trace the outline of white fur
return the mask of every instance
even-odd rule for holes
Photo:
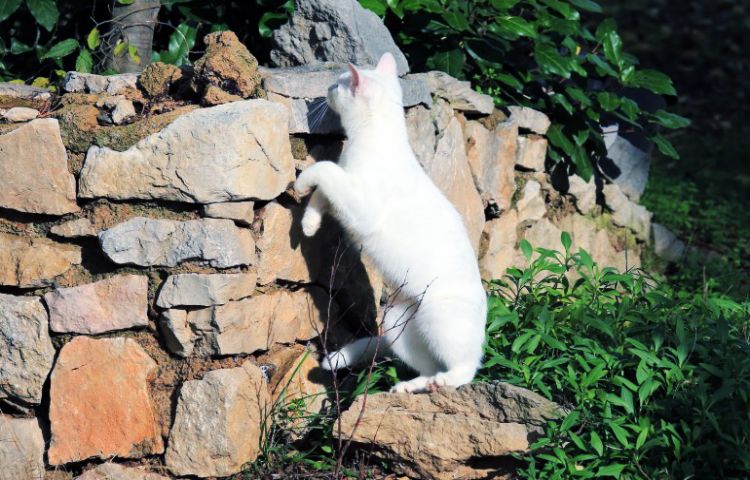
[[[304,235],[315,235],[325,210],[334,215],[367,255],[372,259],[388,284],[402,287],[382,320],[382,351],[389,350],[420,374],[417,378],[397,384],[392,391],[403,392],[425,391],[435,386],[459,386],[472,380],[481,362],[486,312],[486,295],[482,285],[475,255],[462,219],[454,207],[431,181],[417,161],[408,140],[400,89],[393,57],[385,53],[375,70],[360,70],[352,67],[329,92],[328,103],[340,116],[348,137],[348,141],[337,164],[329,161],[318,162],[302,172],[295,184],[296,191],[304,196],[315,188],[302,220]],[[352,365],[359,361],[371,359],[378,337],[359,340],[329,355],[322,365],[328,369]]]

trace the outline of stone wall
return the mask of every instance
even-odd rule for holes
[[[330,323],[332,343],[345,341],[363,325],[372,325],[385,287],[378,275],[328,218],[316,238],[303,237],[299,222],[303,205],[290,188],[297,174],[319,159],[334,159],[346,140],[334,114],[321,115],[322,98],[343,67],[331,64],[278,69],[262,68],[231,33],[209,38],[209,50],[191,71],[156,63],[139,78],[133,75],[103,77],[69,72],[59,97],[28,87],[0,84],[0,411],[0,479],[79,478],[163,479],[175,476],[222,477],[234,474],[259,454],[258,440],[268,411],[281,394],[304,397],[312,410],[324,408],[325,377],[317,369],[318,336]],[[648,239],[650,213],[630,200],[614,183],[598,187],[573,175],[555,188],[545,169],[547,117],[526,108],[495,109],[492,99],[441,72],[403,75],[405,113],[413,147],[422,166],[463,216],[486,280],[501,277],[507,267],[525,264],[517,245],[522,238],[537,246],[560,249],[560,232],[571,232],[574,248],[586,248],[600,263],[623,268],[638,265],[640,248]]]

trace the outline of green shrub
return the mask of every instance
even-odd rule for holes
[[[397,41],[408,57],[414,70],[435,69],[445,71],[457,77],[472,80],[480,89],[493,96],[498,104],[524,105],[546,112],[554,122],[547,135],[551,144],[549,156],[553,162],[562,162],[587,180],[605,154],[600,124],[614,120],[624,127],[645,131],[663,153],[677,159],[677,153],[670,143],[655,127],[680,128],[690,124],[686,119],[663,110],[647,112],[626,96],[627,89],[644,89],[659,95],[676,95],[671,79],[659,71],[640,67],[635,57],[626,53],[613,20],[601,18],[601,7],[592,0],[478,0],[469,2],[457,0],[359,0],[362,5],[383,16]],[[595,28],[588,28],[591,22],[598,23]]]
[[[676,291],[639,271],[621,273],[597,266],[585,251],[569,252],[570,236],[563,234],[564,254],[537,248],[535,259],[527,242],[521,245],[531,265],[525,270],[511,269],[504,280],[492,282],[485,364],[480,375],[482,379],[499,379],[535,390],[571,409],[563,421],[550,423],[544,436],[533,444],[531,453],[520,457],[527,463],[518,475],[534,479],[615,477],[633,479],[666,478],[747,478],[750,474],[750,322],[750,303],[739,304],[722,296]]]

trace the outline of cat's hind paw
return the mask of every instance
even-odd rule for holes
[[[390,389],[390,393],[418,393],[427,391],[430,377],[420,376],[411,380],[399,382]]]

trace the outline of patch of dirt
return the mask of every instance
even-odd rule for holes
[[[140,216],[150,218],[183,221],[201,218],[198,212],[198,206],[190,206],[183,204],[171,204],[160,202],[119,203],[101,199],[90,203],[84,207],[85,216],[90,220],[95,229],[101,230],[110,228],[131,218]]]

